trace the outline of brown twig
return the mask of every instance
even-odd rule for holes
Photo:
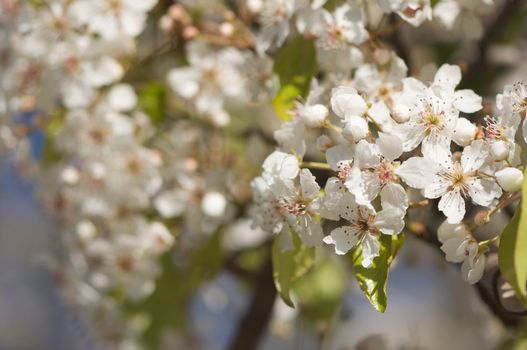
[[[272,310],[276,295],[276,291],[273,280],[273,270],[270,258],[265,264],[259,274],[249,306],[245,314],[240,321],[235,334],[229,346],[229,350],[247,350],[256,349],[262,336],[266,329],[272,314]]]

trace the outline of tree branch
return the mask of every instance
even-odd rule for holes
[[[273,305],[277,294],[273,280],[273,269],[271,260],[269,258],[258,275],[257,281],[254,287],[254,291],[248,308],[245,314],[239,322],[236,333],[233,338],[229,347],[230,350],[247,350],[256,349],[262,336],[266,329],[272,314]]]

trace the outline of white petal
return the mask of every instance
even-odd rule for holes
[[[379,256],[379,252],[380,244],[378,240],[374,235],[366,234],[362,242],[362,255],[363,259],[362,264],[363,267],[369,267],[375,257]]]
[[[424,94],[427,89],[427,87],[420,81],[414,78],[411,77],[403,79],[402,84],[403,82],[403,90],[405,94],[407,93],[410,95],[419,95]]]
[[[435,160],[439,159],[443,159],[450,154],[450,149],[451,135],[445,132],[434,132],[424,137],[422,144],[422,152],[424,156]]]
[[[393,129],[392,133],[398,136],[402,140],[403,144],[403,151],[407,152],[411,151],[417,147],[421,143],[425,136],[425,130],[423,126],[411,121],[406,123],[401,124],[397,124]]]
[[[380,160],[380,154],[378,146],[369,142],[365,140],[360,140],[357,144],[355,151],[355,162],[354,164],[362,168],[379,164]]]
[[[482,97],[478,95],[472,90],[466,89],[462,90],[455,91],[454,97],[454,101],[453,103],[456,108],[462,112],[467,113],[473,113],[482,109],[483,108],[482,103]]]
[[[433,181],[439,169],[436,163],[427,158],[421,157],[412,157],[407,160],[396,169],[396,174],[410,187],[418,189],[423,189]]]
[[[299,166],[298,159],[294,156],[280,151],[276,151],[269,155],[263,163],[263,167],[266,172],[279,175],[283,179],[292,179],[296,177],[299,171]]]
[[[376,102],[372,105],[368,111],[368,115],[374,120],[376,124],[378,124],[381,130],[385,132],[391,132],[395,125],[395,124],[390,114],[390,111],[383,100],[380,101]]]
[[[339,215],[350,222],[356,221],[358,217],[358,213],[359,209],[366,212],[374,214],[376,213],[373,210],[366,207],[358,207],[358,206],[353,195],[349,193],[344,193],[339,204]]]
[[[404,212],[396,208],[392,207],[389,207],[382,210],[378,213],[375,218],[374,225],[384,234],[391,235],[400,233],[403,229],[405,225],[404,219]]]
[[[300,181],[303,194],[303,198],[310,199],[317,197],[319,193],[320,189],[319,185],[317,183],[315,178],[308,169],[302,169],[300,173]]]
[[[459,83],[460,83],[461,79],[461,71],[459,66],[455,65],[443,64],[439,69],[436,74],[434,78],[434,85],[438,85],[442,88],[448,91],[451,90],[452,92]]]
[[[394,208],[403,212],[403,216],[408,206],[408,197],[405,190],[401,185],[396,183],[390,182],[384,186],[381,192],[381,204],[383,209],[390,207]]]
[[[343,117],[347,118],[355,116],[357,117],[361,117],[365,114],[368,109],[367,104],[361,96],[357,94],[348,94],[344,95],[341,95],[338,101],[339,105],[336,109],[344,112]]]
[[[331,168],[336,171],[338,162],[343,161],[349,161],[353,159],[353,152],[350,146],[346,142],[341,144],[337,145],[330,148],[326,151],[326,159]]]
[[[493,200],[500,197],[502,193],[501,187],[494,181],[486,179],[476,179],[469,184],[469,194],[473,202],[479,205],[484,206],[489,206],[492,204]]]
[[[469,173],[478,170],[483,164],[488,156],[489,151],[486,143],[482,140],[476,140],[468,146],[464,148],[461,159],[461,164],[462,168],[465,173]]]
[[[459,188],[455,188],[442,196],[437,208],[445,214],[449,223],[458,223],[462,221],[465,215],[465,202],[462,196],[461,196]]]
[[[379,133],[379,137],[377,140],[377,145],[379,146],[380,152],[387,160],[393,161],[400,157],[403,151],[403,147],[401,139],[397,136],[384,133]]]
[[[353,227],[349,226],[343,226],[335,229],[329,235],[324,237],[323,242],[327,244],[334,244],[336,254],[341,255],[346,254],[349,250],[355,246],[358,240],[358,230]]]

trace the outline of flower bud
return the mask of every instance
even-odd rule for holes
[[[523,172],[516,168],[511,167],[507,167],[495,173],[495,176],[498,183],[505,191],[511,192],[515,192],[520,190],[522,186],[523,178]]]
[[[171,32],[174,28],[174,22],[172,18],[168,15],[163,15],[160,19],[158,24],[161,31],[167,33]]]
[[[396,105],[395,105],[392,111],[391,115],[394,120],[399,123],[403,123],[409,120],[410,118],[410,112],[409,107],[403,104],[398,104]]]
[[[458,145],[464,147],[468,146],[475,138],[477,129],[475,125],[465,118],[458,118],[455,129],[453,135],[453,141]]]
[[[223,194],[213,191],[205,194],[203,198],[201,203],[201,207],[204,213],[209,216],[214,217],[220,217],[224,214],[227,204],[227,202]]]
[[[318,127],[322,127],[326,120],[329,114],[328,110],[325,106],[320,104],[314,105],[301,107],[299,114],[302,120],[306,126],[315,128]]]
[[[232,36],[235,30],[235,29],[232,23],[228,22],[225,22],[220,25],[219,30],[222,35],[226,37],[228,37]]]
[[[333,146],[333,142],[331,138],[326,135],[322,135],[317,138],[316,143],[317,149],[321,151],[321,152],[325,152],[328,149]]]
[[[358,117],[351,117],[347,119],[347,120],[342,132],[343,137],[347,140],[351,142],[357,142],[363,139],[368,135],[369,131],[368,124],[364,118]]]
[[[502,140],[499,140],[491,144],[490,151],[490,153],[494,160],[497,161],[501,161],[506,160],[509,156],[510,151],[510,147],[508,143]]]
[[[489,221],[489,211],[487,210],[481,210],[475,215],[474,219],[474,223],[478,226],[481,226],[487,224]]]

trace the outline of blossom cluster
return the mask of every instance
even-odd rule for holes
[[[394,55],[387,75],[382,74],[374,64],[358,68],[352,80],[331,89],[328,102],[322,98],[307,105],[298,104],[292,112],[292,119],[274,133],[280,147],[263,164],[264,174],[253,182],[254,198],[258,207],[255,224],[282,237],[283,249],[291,249],[291,234],[298,234],[305,245],[316,246],[324,243],[334,245],[336,254],[345,254],[356,245],[362,245],[363,266],[368,267],[379,253],[379,236],[400,234],[405,226],[405,217],[410,204],[409,193],[418,201],[422,198],[437,201],[437,208],[447,217],[438,237],[449,261],[463,262],[463,278],[471,283],[477,282],[483,273],[485,248],[472,237],[466,211],[468,201],[490,211],[503,199],[520,190],[523,179],[519,146],[515,140],[516,131],[525,112],[526,86],[522,83],[507,87],[497,97],[495,117],[485,116],[480,124],[475,123],[478,111],[482,109],[482,98],[471,90],[455,89],[462,79],[459,66],[445,64],[439,68],[432,82],[426,84],[412,77],[406,78],[404,65]],[[320,134],[314,143],[325,156],[325,163],[306,162],[307,135],[313,128]],[[327,170],[335,175],[328,178],[323,191],[310,171],[310,167]],[[339,221],[336,227],[324,237],[323,220]],[[363,79],[364,70],[368,70],[368,80]]]

